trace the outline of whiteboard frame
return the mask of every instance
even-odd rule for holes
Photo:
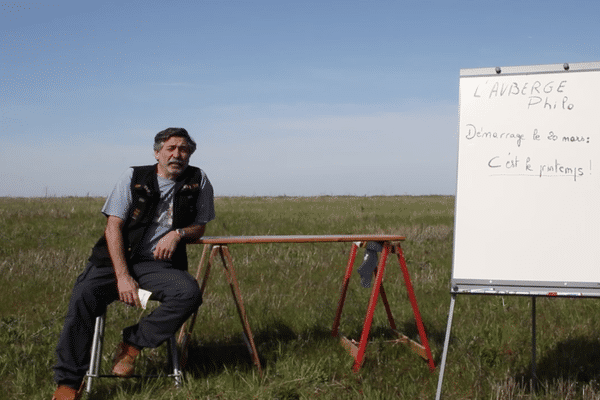
[[[453,256],[453,261],[450,292],[454,295],[459,294],[540,296],[585,297],[600,297],[600,282],[596,283],[592,282],[537,281],[478,279],[455,278],[456,226],[458,200],[455,202],[455,210]],[[528,75],[558,73],[569,73],[600,71],[600,62],[587,62],[583,63],[574,63],[497,67],[466,69],[460,69],[460,78],[479,77],[491,77],[513,75]],[[459,98],[459,124],[457,134],[457,143],[460,139],[460,125],[461,107]],[[456,197],[458,197],[459,167],[457,162],[457,190]],[[458,156],[460,160],[460,145],[458,145],[459,151]]]
[[[536,65],[482,68],[466,69],[460,69],[460,77],[475,77],[507,75],[522,75],[533,74],[560,73],[590,71],[600,70],[600,62],[587,62],[583,63],[570,63],[558,64]]]

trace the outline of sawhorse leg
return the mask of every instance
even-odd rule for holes
[[[195,311],[192,315],[190,319],[183,324],[180,330],[177,342],[181,350],[180,362],[180,366],[183,370],[187,362],[188,348],[198,311]],[[204,244],[203,250],[200,262],[197,271],[195,279],[199,281],[206,257],[212,246],[208,244]],[[211,267],[210,262],[207,265],[205,273],[200,286],[201,295],[204,295],[205,288],[207,283]]]
[[[429,365],[430,371],[434,372],[435,366],[426,334],[417,302],[412,285],[410,277],[402,250],[399,244],[394,249],[397,256],[400,267],[402,271],[415,318],[421,341],[421,345],[415,342],[411,341],[411,346],[414,350],[416,345],[418,349],[424,350],[425,354],[419,353],[420,356],[428,361]]]
[[[340,298],[338,302],[338,306],[332,329],[332,336],[337,337],[339,334],[339,328],[342,311],[344,304],[351,275],[353,270],[353,266],[356,258],[357,250],[361,243],[359,242],[353,242],[352,245],[348,261],[345,275],[342,287],[341,292]]]
[[[387,257],[390,251],[390,247],[389,243],[385,243],[381,254],[381,258],[377,267],[375,282],[372,289],[365,319],[357,353],[353,367],[353,372],[358,372],[364,360],[364,356],[372,323],[374,313],[378,298],[386,265]]]
[[[256,349],[253,336],[246,313],[234,268],[231,255],[226,245],[216,245],[212,247],[202,282],[200,286],[201,292],[204,293],[211,268],[215,257],[218,253],[221,259],[222,263],[242,325],[243,329],[243,338],[255,365],[258,369],[261,376],[262,370]],[[182,329],[180,336],[180,344],[182,347],[182,354],[186,354],[187,347],[196,317],[196,312],[192,317],[189,328],[186,330]],[[208,245],[205,245],[202,257],[201,262],[198,268],[197,279],[200,277],[202,265]]]
[[[225,245],[218,246],[223,265],[238,312],[243,328],[245,336],[244,338],[249,351],[257,368],[258,368],[260,375],[262,375],[261,365],[257,353],[252,332],[247,317],[237,279],[233,265],[233,261],[227,246]]]
[[[363,362],[374,313],[379,295],[381,295],[391,329],[398,336],[401,343],[409,344],[412,350],[429,362],[430,371],[434,371],[435,367],[426,335],[404,258],[401,247],[385,241],[380,259],[376,271],[375,282],[371,293],[360,341],[358,346],[343,336],[342,343],[355,360],[353,368],[354,372],[358,372]],[[420,337],[422,344],[416,343],[397,331],[382,282],[387,259],[390,252],[395,252],[398,257],[399,264],[404,277]],[[348,261],[337,310],[332,329],[332,336],[339,336],[339,326],[348,286],[357,252],[360,243],[353,243]]]

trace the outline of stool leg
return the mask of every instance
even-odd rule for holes
[[[90,366],[86,375],[87,378],[86,391],[89,395],[92,389],[92,379],[97,378],[99,373],[100,367],[105,325],[105,314],[96,318],[91,353]]]
[[[85,392],[90,394],[92,390],[93,378],[100,378],[100,365],[101,367],[102,352],[105,329],[105,314],[96,318],[93,338],[91,350],[90,366],[86,375],[87,380]],[[173,334],[166,343],[168,356],[169,367],[173,373],[168,375],[174,378],[176,387],[181,387],[182,383],[183,374],[181,370],[179,352],[177,346],[177,340]],[[105,377],[117,377],[113,375],[102,375]]]
[[[177,347],[177,342],[174,335],[168,340],[167,346],[167,350],[170,367],[173,371],[172,375],[175,380],[175,385],[177,388],[181,387],[182,381],[182,371],[180,370],[180,366],[179,353]]]

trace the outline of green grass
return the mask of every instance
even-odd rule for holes
[[[430,374],[426,363],[404,346],[391,344],[383,305],[377,307],[365,362],[359,373],[352,373],[353,360],[330,334],[350,245],[345,243],[230,245],[246,308],[264,370],[262,378],[253,365],[241,336],[241,325],[220,265],[213,270],[194,331],[183,388],[175,390],[169,380],[99,380],[90,399],[433,399],[435,395],[439,369]],[[83,268],[91,248],[104,229],[105,219],[100,213],[103,198],[0,198],[0,385],[0,399],[49,399],[55,387],[51,368],[55,361],[54,348],[58,339],[73,282]],[[531,298],[518,297],[478,296],[461,295],[457,299],[443,390],[444,399],[600,399],[600,326],[595,299],[537,299],[537,367],[540,383],[538,391],[530,390],[531,330]],[[450,302],[449,286],[452,256],[454,197],[445,196],[337,197],[240,197],[216,199],[217,219],[208,225],[207,236],[246,235],[402,234],[408,238],[402,245],[436,364],[440,361]],[[395,258],[389,260],[384,284],[398,328],[414,340],[419,338],[404,284]],[[370,291],[360,287],[358,274],[354,273],[344,308],[340,330],[346,336],[359,340]],[[104,366],[109,367],[111,354],[123,327],[139,319],[141,311],[116,304],[109,307]],[[143,351],[138,367],[140,373],[164,369],[164,348]],[[202,246],[189,246],[191,273],[200,260]],[[355,268],[363,254],[360,249]]]

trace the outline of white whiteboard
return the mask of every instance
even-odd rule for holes
[[[460,70],[459,143],[452,286],[454,292],[565,294],[600,295],[600,63],[518,67]]]

